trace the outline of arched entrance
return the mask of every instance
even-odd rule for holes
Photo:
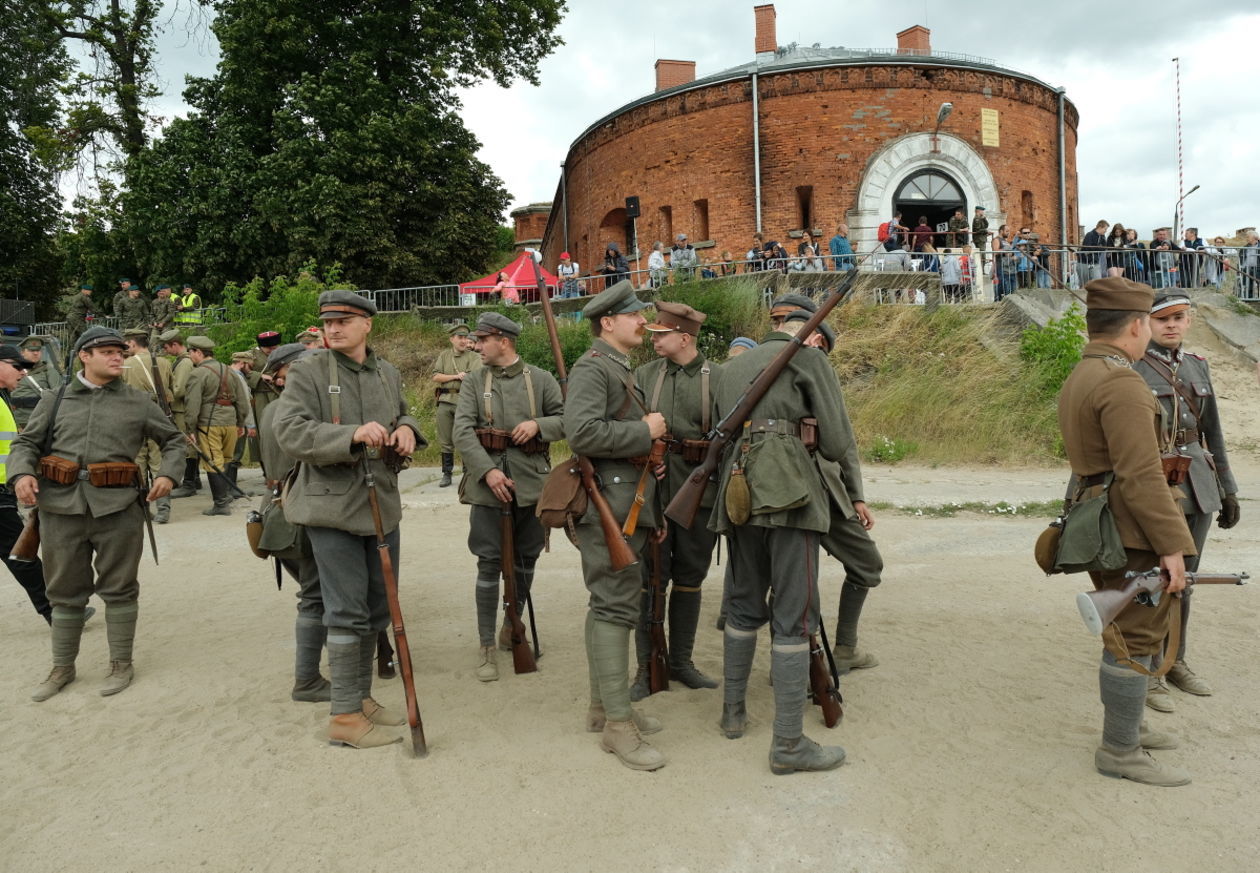
[[[940,196],[942,182],[952,183],[959,196],[947,205],[950,211],[960,205],[966,205],[965,217],[970,222],[974,205],[985,205],[990,226],[993,230],[1006,219],[992,175],[982,156],[969,144],[960,138],[944,133],[937,137],[937,150],[933,152],[933,136],[929,133],[914,133],[890,142],[871,158],[861,179],[856,207],[847,214],[854,249],[863,253],[871,251],[877,243],[877,227],[893,215],[896,197],[918,191],[924,195],[923,201],[913,197],[902,200],[903,222],[912,228],[920,215],[929,214],[909,204],[930,202],[933,190]],[[925,177],[913,186],[906,185],[921,176]]]
[[[894,211],[900,211],[905,225],[912,229],[921,222],[939,232],[931,240],[938,249],[952,244],[944,232],[949,219],[953,217],[955,210],[961,209],[964,216],[968,215],[968,205],[959,185],[951,176],[936,168],[928,168],[908,177],[898,187],[892,199]]]

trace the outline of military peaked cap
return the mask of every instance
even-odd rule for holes
[[[480,316],[474,333],[479,337],[500,335],[515,338],[519,336],[522,329],[521,325],[504,315],[494,312],[487,312]]]
[[[126,344],[122,335],[116,330],[110,328],[94,326],[85,331],[76,341],[73,351],[76,355],[79,351],[105,346],[115,346],[126,349]]]
[[[699,335],[701,324],[707,319],[707,315],[685,304],[661,301],[656,304],[657,316],[654,322],[646,326],[647,330],[658,332],[680,331],[694,337]]]
[[[370,317],[377,314],[378,308],[373,302],[351,290],[345,289],[334,289],[322,293],[319,298],[319,318],[324,319],[333,319],[351,316],[359,316]]]
[[[639,300],[635,294],[635,288],[629,280],[622,280],[598,294],[583,308],[582,313],[585,318],[592,320],[604,317],[640,311],[650,305]]]
[[[1150,312],[1154,299],[1154,292],[1150,286],[1125,279],[1121,277],[1108,277],[1089,281],[1085,286],[1087,310],[1106,310]]]

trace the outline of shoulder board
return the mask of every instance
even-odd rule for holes
[[[1201,361],[1206,361],[1206,358],[1202,355],[1192,352],[1187,351],[1183,353],[1187,355],[1187,356],[1192,357]]]

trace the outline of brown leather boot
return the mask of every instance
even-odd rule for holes
[[[372,698],[368,697],[362,700],[362,711],[366,718],[374,724],[386,726],[401,726],[407,724],[406,718],[384,707]]]
[[[45,701],[56,694],[75,679],[76,671],[74,664],[67,666],[54,666],[49,675],[36,689],[31,695],[31,699],[37,702]]]
[[[601,746],[605,751],[615,754],[624,765],[631,769],[649,771],[659,769],[665,765],[666,760],[662,754],[641,738],[639,731],[633,720],[619,721],[606,721],[601,740]]]
[[[331,716],[328,729],[328,740],[330,745],[348,746],[359,749],[381,747],[401,741],[401,736],[372,723],[363,712],[350,713]]]
[[[663,724],[657,718],[644,714],[637,710],[632,709],[632,719],[641,734],[647,735],[658,732],[663,728]],[[607,720],[603,705],[591,703],[588,709],[586,724],[587,732],[602,732]]]

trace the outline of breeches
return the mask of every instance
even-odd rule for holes
[[[820,544],[827,553],[843,564],[846,574],[845,581],[870,589],[880,584],[883,565],[882,558],[873,540],[857,518],[846,518],[833,504],[831,514],[831,526],[827,533],[820,536]]]
[[[436,406],[436,421],[438,438],[441,453],[449,454],[454,452],[453,437],[453,425],[457,403],[438,402]]]
[[[198,445],[213,465],[221,470],[225,469],[227,462],[232,458],[237,439],[237,430],[235,426],[209,426],[197,434]]]
[[[501,572],[501,515],[500,508],[473,504],[470,508],[470,525],[468,544],[470,552],[477,557],[479,578],[497,578]],[[513,552],[517,583],[528,585],[534,567],[544,545],[544,529],[534,513],[534,506],[523,507],[512,504]]]
[[[671,583],[686,588],[697,588],[702,584],[708,572],[718,535],[706,527],[702,520],[697,520],[689,530],[675,524],[669,525],[667,536],[660,546],[662,584],[667,587]],[[650,560],[644,560],[641,571],[645,588],[650,584]],[[650,557],[651,546],[644,548],[645,557]]]
[[[576,528],[584,580],[589,594],[588,605],[596,620],[633,628],[639,620],[641,594],[643,585],[640,566],[636,563],[616,572],[612,569],[608,551],[601,527],[597,524],[579,524]],[[651,530],[640,526],[629,540],[630,547],[636,556],[641,556]]]
[[[107,605],[137,602],[139,593],[137,573],[143,550],[143,514],[139,505],[133,502],[124,510],[99,518],[89,515],[64,515],[47,512],[40,513],[42,552],[48,598],[53,607],[83,608],[94,591]]]
[[[788,645],[807,642],[809,634],[817,632],[819,625],[819,601],[817,583],[819,548],[819,533],[793,528],[773,528],[745,525],[734,528],[730,536],[730,561],[732,580],[727,612],[727,625],[736,629],[754,631],[770,621],[776,642]],[[767,592],[774,592],[773,614],[767,604]]]
[[[1127,606],[1120,612],[1115,621],[1130,655],[1142,656],[1160,653],[1163,641],[1169,632],[1169,610],[1173,598],[1165,594],[1160,597],[1158,607],[1147,607],[1135,603]],[[1156,554],[1146,551],[1126,549],[1128,560],[1124,568],[1113,571],[1089,573],[1096,590],[1123,588],[1126,582],[1124,576],[1127,571],[1147,571],[1157,567],[1159,560]]]
[[[350,629],[362,635],[382,630],[389,625],[390,618],[382,567],[375,536],[361,536],[334,528],[307,526],[306,531],[311,543],[319,578],[319,584],[324,606],[324,623],[326,627]],[[398,567],[399,533],[396,528],[385,537],[396,573]]]

